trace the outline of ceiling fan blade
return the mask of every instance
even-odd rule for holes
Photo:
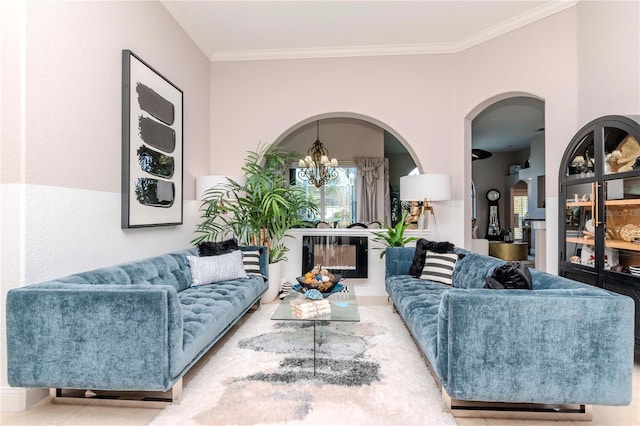
[[[485,150],[479,149],[472,149],[472,161],[490,158],[493,154]]]

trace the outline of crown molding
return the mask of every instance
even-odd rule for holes
[[[383,45],[309,48],[293,49],[230,50],[216,51],[209,46],[201,36],[190,30],[186,19],[173,7],[171,1],[161,1],[164,6],[211,62],[273,60],[300,59],[334,58],[380,56],[447,54],[458,53],[477,45],[490,40],[537,21],[575,6],[580,0],[556,0],[545,3],[536,8],[454,43]]]
[[[349,46],[343,47],[308,48],[298,49],[274,49],[254,50],[222,51],[213,53],[210,57],[211,62],[238,61],[274,60],[293,59],[338,58],[351,57],[382,56],[407,55],[440,54],[451,53],[453,46],[446,44],[406,44],[402,45]]]
[[[546,3],[530,11],[514,17],[497,25],[480,32],[457,43],[457,51],[452,53],[457,53],[507,33],[570,8],[576,5],[581,0],[558,0]]]

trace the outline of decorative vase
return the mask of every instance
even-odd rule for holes
[[[270,263],[269,266],[268,282],[269,286],[267,290],[261,298],[261,302],[267,304],[273,302],[277,297],[280,287],[281,280],[282,274],[283,262],[278,262],[276,263]]]

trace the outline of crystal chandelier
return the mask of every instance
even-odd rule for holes
[[[298,172],[298,177],[309,182],[319,189],[324,184],[329,180],[337,178],[337,172],[338,162],[336,158],[328,159],[328,151],[319,140],[319,121],[317,121],[317,139],[307,153],[304,159],[300,159],[298,165],[300,169]]]

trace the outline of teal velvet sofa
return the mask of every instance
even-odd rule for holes
[[[465,256],[455,264],[451,285],[409,276],[415,247],[386,248],[385,287],[393,304],[424,355],[441,386],[445,402],[450,410],[453,399],[459,408],[470,405],[476,411],[479,405],[461,403],[471,401],[531,404],[579,405],[578,411],[589,405],[628,405],[631,399],[634,356],[634,304],[633,299],[531,268],[533,290],[496,290],[483,288],[487,277],[505,261],[459,249],[454,251]]]
[[[51,388],[53,397],[62,397],[62,390],[75,389],[97,391],[173,391],[173,396],[163,401],[179,401],[183,375],[251,308],[257,306],[268,285],[262,276],[256,275],[193,288],[188,256],[197,256],[196,248],[68,276],[63,278],[10,290],[6,302],[8,382],[11,386]],[[241,250],[259,251],[260,273],[268,277],[268,260],[266,247],[244,246]]]

